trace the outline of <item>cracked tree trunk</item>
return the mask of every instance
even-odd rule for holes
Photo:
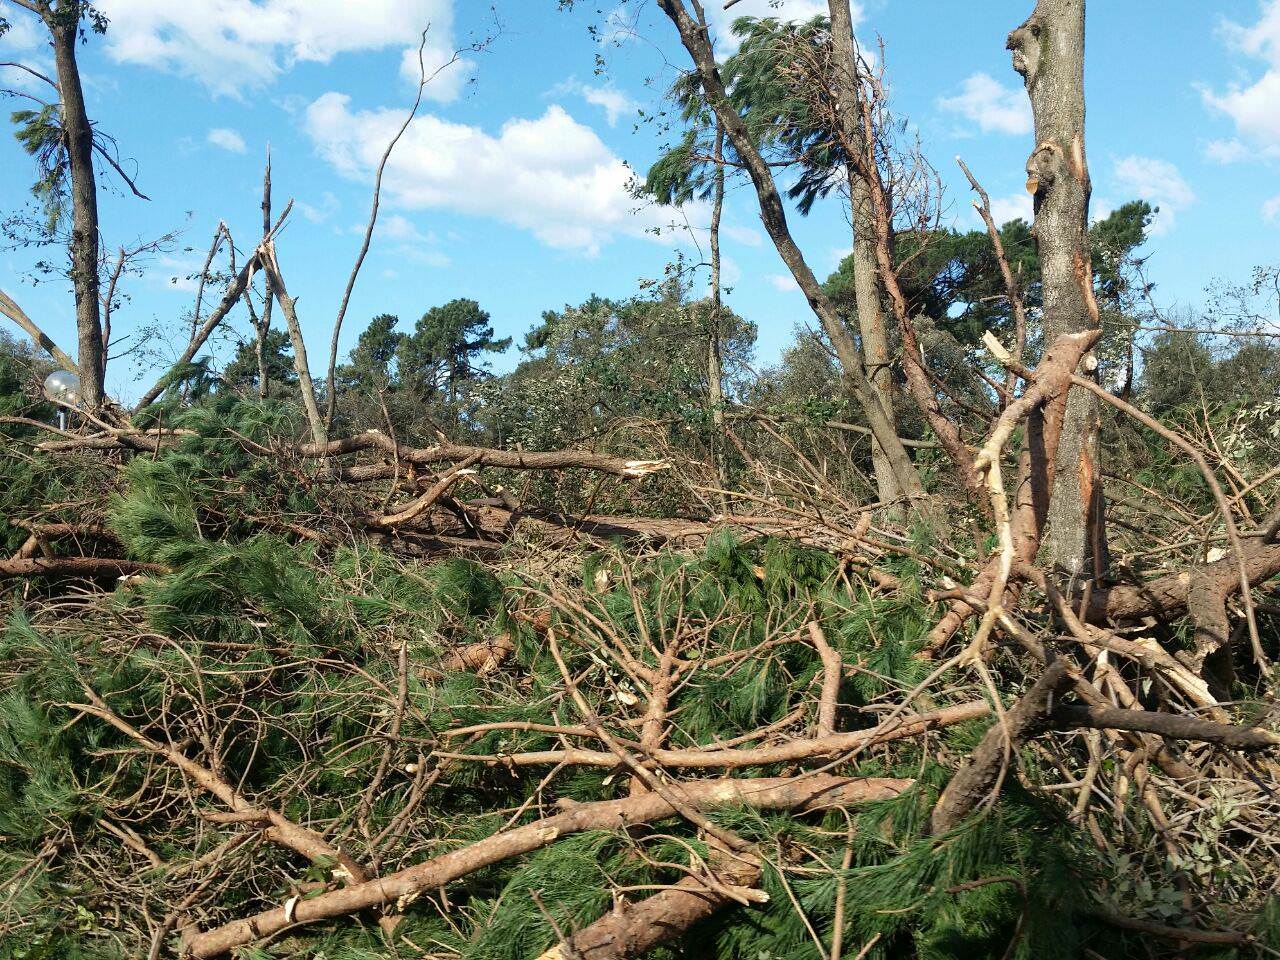
[[[1035,215],[1034,231],[1041,265],[1043,297],[1043,342],[1052,343],[1063,335],[1099,327],[1100,321],[1092,287],[1092,273],[1087,238],[1087,220],[1091,185],[1085,156],[1083,68],[1084,50],[1085,0],[1038,0],[1030,17],[1007,37],[1015,70],[1023,76],[1033,112],[1036,145],[1027,164],[1027,189],[1034,195]],[[1061,416],[1061,431],[1056,452],[1047,451],[1055,465],[1043,547],[1047,561],[1075,583],[1094,574],[1094,559],[1102,554],[1100,512],[1101,499],[1097,399],[1080,389],[1055,402],[1056,410],[1046,411],[1046,420]],[[1092,354],[1085,356],[1084,367],[1091,373],[1097,366]]]
[[[855,304],[867,377],[890,423],[897,430],[893,402],[893,377],[876,264],[872,205],[866,183],[858,174],[854,164],[849,162],[847,172],[850,198]],[[857,101],[856,62],[850,5],[848,0],[829,0],[830,23],[835,71],[834,82],[845,136],[853,143],[861,140]],[[872,444],[873,471],[880,500],[885,503],[896,502],[903,494],[885,449],[873,437]]]
[[[860,405],[876,440],[883,446],[905,496],[913,500],[925,500],[926,494],[919,475],[868,378],[858,345],[826,295],[791,234],[782,202],[769,166],[757,148],[741,116],[731,107],[705,25],[694,19],[682,0],[658,0],[659,7],[675,26],[698,73],[708,104],[712,107],[754,184],[764,227],[829,338],[839,361],[847,389]]]

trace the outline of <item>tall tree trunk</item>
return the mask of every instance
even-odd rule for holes
[[[850,198],[850,216],[852,228],[855,304],[867,376],[891,424],[897,431],[893,404],[893,379],[876,264],[872,205],[866,184],[851,162],[847,169]],[[835,71],[834,84],[845,136],[851,143],[862,140],[857,101],[857,65],[849,0],[829,0],[830,24]],[[903,494],[885,449],[873,437],[872,444],[873,469],[880,501],[887,503],[897,501]]]
[[[723,389],[721,312],[722,308],[720,230],[725,192],[725,172],[723,164],[723,156],[725,135],[723,126],[717,119],[714,152],[715,169],[714,176],[713,201],[710,225],[710,284],[711,310],[708,333],[708,366],[709,402],[717,438],[724,423],[724,396]]]
[[[258,394],[260,399],[265,400],[269,395],[269,371],[266,355],[266,340],[270,330],[273,305],[273,296],[270,275],[264,271],[264,305],[260,322],[255,324],[256,336],[255,349],[259,372]],[[261,207],[264,239],[271,234],[272,188],[272,174],[270,148],[268,145],[265,166]],[[246,301],[250,295],[246,290]]]
[[[906,496],[922,500],[926,495],[918,474],[866,374],[857,344],[820,285],[791,234],[782,202],[768,165],[754,144],[743,120],[729,103],[706,28],[691,17],[682,0],[658,0],[660,7],[677,28],[683,44],[693,60],[705,94],[751,178],[758,197],[762,223],[831,342],[841,366],[847,388],[860,405],[871,429],[892,463],[895,475]]]
[[[69,250],[76,309],[78,340],[79,402],[88,410],[97,410],[103,402],[104,348],[100,316],[99,281],[99,225],[95,176],[93,164],[93,132],[87,115],[75,48],[79,30],[79,10],[64,3],[55,11],[46,9],[44,16],[52,36],[57,75],[61,93],[63,136],[67,151],[71,181],[72,226]]]
[[[1013,53],[1013,68],[1023,76],[1033,111],[1036,147],[1027,163],[1027,186],[1035,201],[1035,233],[1042,273],[1043,307],[1043,343],[1050,344],[1064,334],[1097,328],[1101,323],[1092,287],[1092,273],[1087,238],[1087,219],[1091,186],[1085,157],[1083,88],[1085,0],[1038,0],[1030,17],[1009,35],[1007,46]],[[1046,559],[1072,579],[1087,575],[1090,558],[1097,546],[1097,508],[1100,502],[1097,399],[1078,389],[1058,403],[1062,425],[1056,455],[1048,451],[1055,464],[1044,545]],[[1097,368],[1091,353],[1085,359],[1086,368]],[[1053,419],[1059,411],[1047,410],[1045,419]]]

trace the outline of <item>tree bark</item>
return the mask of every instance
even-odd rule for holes
[[[770,169],[753,142],[744,122],[729,102],[706,28],[691,17],[682,0],[659,0],[659,6],[676,27],[684,46],[692,58],[706,96],[753,182],[759,203],[762,223],[831,342],[841,366],[847,388],[862,408],[875,437],[885,450],[900,486],[907,497],[918,501],[926,496],[921,480],[866,374],[857,344],[820,285],[791,234],[783,205]]]
[[[735,903],[730,894],[730,889],[753,891],[760,881],[762,870],[758,858],[738,856],[732,860],[725,854],[714,871],[714,879],[700,874],[691,874],[664,890],[633,905],[611,911],[571,937],[567,943],[555,946],[540,956],[537,960],[628,960],[639,957],[683,935],[698,922]]]
[[[259,323],[255,323],[255,350],[259,373],[258,396],[264,401],[269,395],[269,372],[266,355],[266,341],[270,328],[273,305],[273,296],[270,275],[264,272],[264,302],[262,315]],[[270,147],[268,148],[263,181],[263,196],[261,207],[264,239],[271,235],[272,188]],[[250,292],[246,290],[246,301]]]
[[[308,419],[314,442],[319,445],[325,445],[328,439],[326,425],[317,403],[314,385],[309,366],[305,343],[295,309],[296,300],[289,296],[277,262],[273,241],[267,239],[259,249],[258,258],[267,274],[276,300],[281,307],[294,351],[294,365],[301,397]]]
[[[1062,335],[1100,327],[1087,242],[1087,219],[1091,186],[1085,155],[1084,127],[1085,109],[1083,85],[1085,0],[1038,0],[1030,17],[1007,37],[1015,70],[1023,76],[1033,112],[1036,146],[1027,164],[1027,189],[1034,195],[1035,217],[1034,231],[1041,265],[1043,298],[1043,342],[1052,344]],[[1048,452],[1056,464],[1043,547],[1048,561],[1073,580],[1090,575],[1091,557],[1100,550],[1099,523],[1100,483],[1097,400],[1083,391],[1071,392],[1055,402],[1055,408],[1046,412],[1046,419],[1062,419],[1056,454]]]
[[[99,292],[99,222],[93,156],[93,131],[87,115],[75,48],[80,22],[78,6],[62,3],[56,11],[45,8],[43,15],[52,37],[57,74],[61,94],[63,138],[67,152],[71,180],[72,222],[69,250],[76,311],[78,339],[79,404],[94,412],[102,405],[104,394],[103,375],[105,351],[102,334]]]
[[[866,184],[851,161],[847,166],[850,203],[855,302],[863,356],[868,378],[890,424],[896,428],[893,400],[893,378],[876,265],[872,206]],[[850,142],[860,142],[861,134],[858,118],[856,62],[850,5],[848,0],[829,0],[835,91],[845,135]],[[872,461],[879,499],[885,503],[893,503],[903,496],[889,457],[879,441],[872,438]]]
[[[564,811],[502,832],[390,874],[296,902],[292,914],[281,906],[186,938],[185,950],[192,958],[214,957],[297,924],[308,924],[411,897],[423,891],[440,887],[490,865],[546,847],[559,838],[587,830],[628,830],[639,824],[676,817],[677,810],[657,793],[646,793],[622,799],[579,804],[570,802]],[[854,779],[817,774],[804,778],[727,779],[685,782],[679,785],[683,801],[700,812],[727,806],[741,806],[764,811],[807,811],[861,803],[893,797],[912,785],[912,780]]]
[[[931,816],[931,832],[936,835],[949,831],[965,819],[995,788],[1002,772],[1022,742],[1049,726],[1049,719],[1057,692],[1072,681],[1066,662],[1060,659],[1050,664],[1040,678],[1014,706],[990,728],[964,768],[955,774],[937,801]]]
[[[717,119],[714,152],[715,169],[714,176],[713,202],[710,225],[710,272],[711,315],[708,336],[708,396],[712,414],[712,420],[718,436],[724,424],[724,403],[721,334],[721,264],[720,231],[725,193],[725,172],[723,164],[723,157],[725,134],[723,126]]]

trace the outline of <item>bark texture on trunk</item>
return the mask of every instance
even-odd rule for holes
[[[326,444],[328,439],[325,421],[318,407],[304,339],[296,313],[296,300],[289,296],[276,259],[274,244],[268,239],[259,250],[259,259],[270,281],[275,299],[280,305],[294,351],[294,365],[301,397],[308,419],[314,443],[320,445]]]
[[[715,60],[714,53],[706,28],[692,17],[682,0],[659,0],[659,6],[676,27],[683,44],[693,60],[707,98],[752,180],[759,202],[762,222],[777,250],[831,341],[842,369],[847,388],[862,408],[875,437],[885,450],[905,495],[913,499],[924,499],[925,491],[914,466],[867,377],[858,346],[816,278],[791,234],[782,201],[768,165],[754,144],[743,120],[731,106]]]
[[[708,334],[708,397],[712,412],[712,419],[718,433],[724,422],[724,406],[721,332],[721,267],[720,230],[725,192],[725,174],[723,159],[725,135],[723,125],[717,120],[713,158],[715,162],[713,201],[710,225],[710,289],[712,309]]]
[[[851,162],[847,170],[850,198],[855,302],[863,356],[868,379],[890,423],[897,430],[893,403],[893,376],[882,307],[881,291],[877,276],[872,204],[866,183]],[[835,75],[834,81],[845,137],[851,142],[861,141],[857,101],[857,70],[850,5],[848,0],[829,0],[830,24]],[[873,469],[880,501],[887,503],[897,501],[902,495],[889,455],[873,436],[872,445]]]
[[[44,13],[52,37],[57,75],[61,93],[62,125],[71,179],[72,223],[69,251],[76,310],[78,341],[79,403],[89,410],[97,410],[103,402],[104,347],[101,324],[99,290],[99,225],[95,174],[93,164],[93,132],[87,114],[75,50],[80,18],[60,9]]]
[[[260,322],[255,323],[255,349],[259,372],[258,396],[265,401],[269,394],[269,373],[266,355],[266,339],[270,331],[273,302],[273,296],[270,275],[264,271],[264,304]],[[263,196],[261,207],[264,239],[270,236],[272,223],[271,218],[272,205],[271,154],[268,146],[263,185]],[[246,302],[251,304],[249,291],[245,290]]]
[[[1009,35],[1007,46],[1013,53],[1013,68],[1023,76],[1033,111],[1036,146],[1027,163],[1027,187],[1035,202],[1035,234],[1042,272],[1044,343],[1054,343],[1061,335],[1097,328],[1100,322],[1094,296],[1086,227],[1091,186],[1085,155],[1083,91],[1085,0],[1038,0],[1030,17]],[[1100,499],[1098,452],[1098,408],[1096,399],[1084,391],[1073,391],[1045,414],[1048,421],[1060,419],[1061,427],[1056,453],[1048,452],[1055,465],[1043,547],[1048,561],[1072,579],[1088,575],[1091,555],[1099,544],[1091,542],[1090,531],[1100,530],[1096,515]]]

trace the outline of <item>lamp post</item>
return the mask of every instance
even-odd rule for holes
[[[74,372],[59,370],[50,374],[44,381],[43,390],[46,396],[51,400],[66,404],[74,404],[78,398],[80,387],[80,378]],[[66,412],[64,407],[59,406],[58,413],[58,424],[60,429],[66,430]]]

